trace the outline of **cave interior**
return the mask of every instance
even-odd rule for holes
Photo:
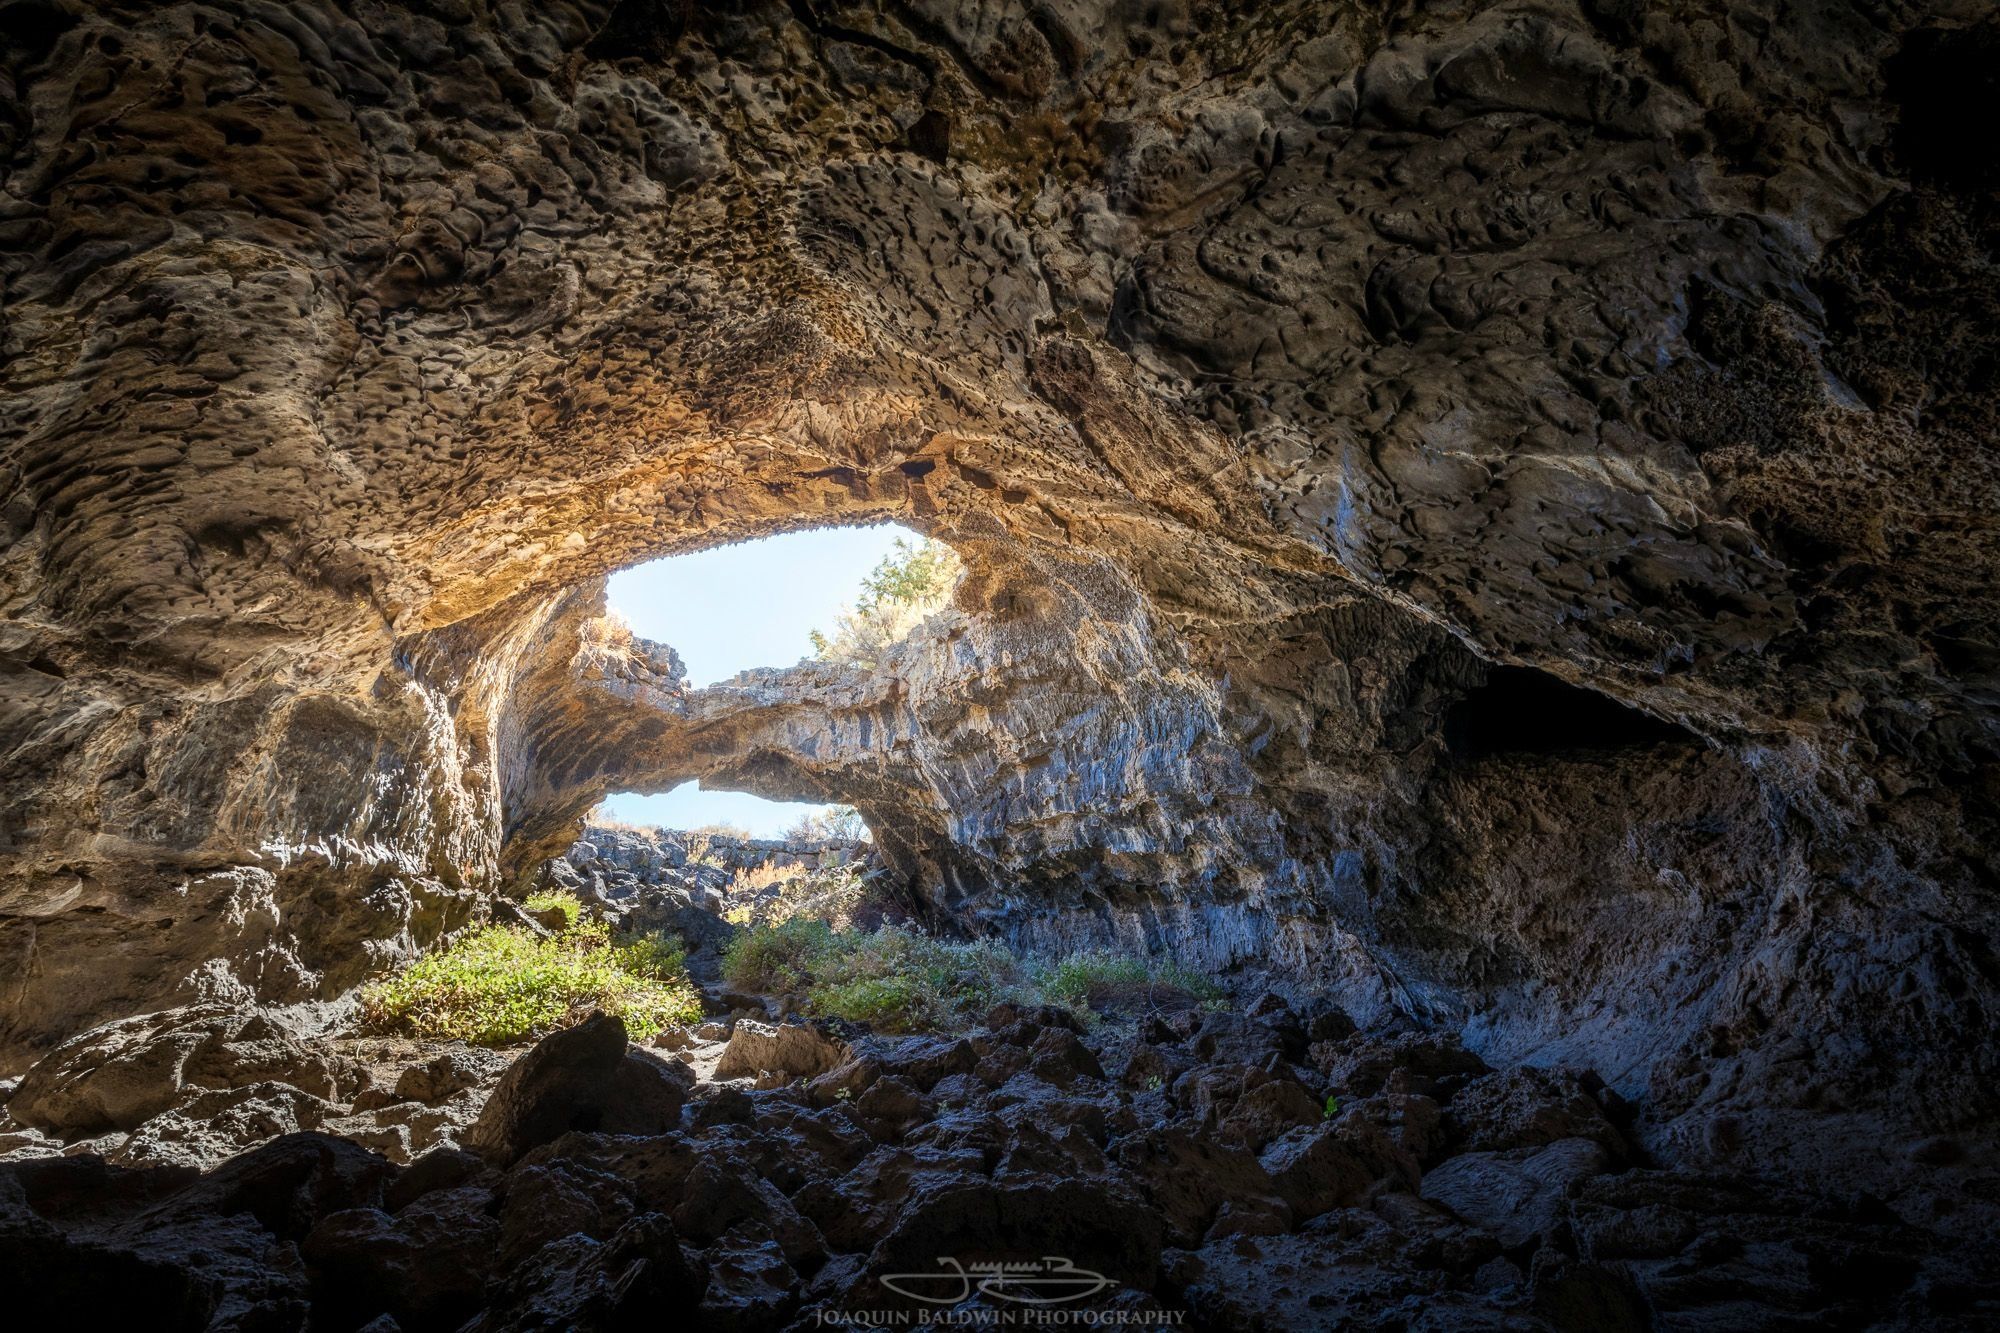
[[[1057,1256],[1100,1282],[1049,1307],[1104,1323],[1223,1329],[1977,1329],[2000,1320],[2000,141],[1988,133],[2000,34],[1990,3],[1405,0],[549,0],[13,0],[0,9],[0,587],[0,1261],[12,1316],[182,1329],[812,1328],[941,1312],[1002,1327],[1041,1307],[1005,1281],[912,1296],[910,1273]],[[1047,959],[1113,949],[1213,977],[1227,999],[1115,1020],[1003,1003],[966,1032],[877,1033],[710,988],[708,1047],[646,1044],[605,1014],[505,1052],[356,1034],[361,988],[499,920],[557,877],[663,902],[661,844],[585,829],[604,797],[686,784],[858,810],[874,867],[908,929]],[[870,663],[811,658],[693,686],[677,652],[609,613],[606,580],[639,563],[797,531],[888,522],[949,545],[965,567],[946,604]]]

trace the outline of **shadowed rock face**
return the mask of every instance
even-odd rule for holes
[[[250,5],[7,7],[0,197],[7,551],[0,563],[0,1048],[13,1063],[88,1022],[190,999],[322,999],[454,928],[564,845],[601,791],[685,780],[854,802],[937,918],[1053,946],[1116,935],[1471,1032],[1490,1055],[1583,1059],[1673,1117],[1681,1150],[1785,1152],[1841,1126],[1894,1147],[1905,1134],[1992,1117],[1996,989],[1991,805],[1995,746],[1994,147],[1939,148],[1970,115],[1997,39],[1980,6],[1460,5],[950,5]],[[950,540],[972,568],[955,604],[874,674],[812,664],[689,692],[670,653],[601,619],[601,576],[633,561],[813,524],[887,517]]]
[[[1143,1021],[1082,1026],[1068,1010],[1004,1004],[963,1034],[882,1038],[824,1024],[737,1022],[725,1041],[691,1040],[722,1083],[625,1041],[617,1020],[599,1014],[508,1060],[455,1045],[364,1090],[325,1088],[343,1107],[289,1088],[308,1128],[257,1135],[225,1160],[216,1143],[162,1132],[223,1094],[176,1083],[168,1052],[218,1017],[109,1038],[122,1089],[192,1099],[124,1141],[97,1139],[98,1152],[0,1162],[0,1249],[24,1275],[14,1306],[29,1315],[166,1328],[624,1329],[695,1309],[694,1326],[727,1330],[922,1325],[921,1309],[956,1306],[958,1323],[1029,1324],[961,1313],[1019,1306],[1031,1288],[971,1288],[942,1266],[1067,1264],[1082,1283],[1039,1290],[1064,1323],[1254,1330],[1395,1326],[1420,1306],[1433,1326],[1534,1331],[1675,1328],[1986,1328],[2000,1299],[1992,1262],[1994,1202],[1945,1139],[1890,1198],[1822,1196],[1733,1173],[1664,1168],[1636,1157],[1625,1129],[1632,1107],[1577,1070],[1492,1070],[1446,1035],[1362,1033],[1338,1010],[1299,1013],[1269,994],[1226,1012],[1157,1010]],[[254,1043],[267,1074],[334,1054],[267,1035]],[[62,1103],[24,1092],[43,1122],[71,1119],[108,1080],[99,1073]],[[280,1083],[234,1090],[254,1108]]]

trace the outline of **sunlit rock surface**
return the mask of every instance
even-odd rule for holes
[[[324,1000],[459,926],[565,848],[600,792],[687,779],[857,804],[934,919],[1059,948],[1116,935],[1379,1015],[1465,1029],[1488,1058],[1587,1062],[1657,1119],[1659,1150],[1884,1180],[1933,1133],[1991,1124],[1996,1111],[1995,760],[1994,144],[1973,133],[1997,39],[1984,5],[1534,5],[904,4],[219,4],[7,8],[0,195],[7,549],[0,567],[0,1051],[11,1068],[93,1022],[183,1003]],[[812,664],[689,692],[672,654],[603,620],[599,579],[630,562],[805,525],[886,517],[951,541],[972,570],[955,603],[874,674]]]

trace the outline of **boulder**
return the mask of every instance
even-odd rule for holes
[[[892,1074],[875,1081],[853,1101],[854,1114],[879,1140],[893,1140],[909,1127],[930,1115],[930,1104],[913,1084]]]
[[[1350,1110],[1381,1131],[1395,1148],[1420,1166],[1431,1164],[1444,1150],[1449,1136],[1444,1123],[1443,1111],[1433,1098],[1414,1093],[1384,1092],[1347,1105],[1343,1111]]]
[[[1106,1074],[1095,1054],[1073,1031],[1060,1027],[1051,1026],[1041,1029],[1029,1046],[1029,1070],[1037,1077],[1056,1086],[1068,1088],[1079,1078],[1103,1080]]]
[[[312,1297],[296,1245],[329,1213],[379,1205],[383,1180],[393,1171],[381,1158],[338,1140],[305,1133],[275,1140],[202,1177],[178,1168],[135,1170],[113,1167],[94,1157],[52,1158],[0,1167],[0,1273],[26,1279],[5,1283],[9,1327],[144,1328],[192,1332],[212,1328],[296,1328],[306,1325]]]
[[[737,1021],[713,1076],[718,1080],[753,1078],[770,1073],[788,1079],[812,1078],[838,1068],[853,1059],[853,1047],[829,1025],[817,1023],[791,1023],[771,1024],[747,1019]]]
[[[1315,1044],[1311,1052],[1313,1061],[1327,1077],[1330,1088],[1344,1098],[1368,1096],[1383,1089],[1393,1076],[1401,1083],[1396,1090],[1431,1094],[1442,1080],[1473,1077],[1490,1072],[1488,1066],[1478,1056],[1465,1050],[1454,1037],[1428,1033],[1410,1033],[1382,1038],[1363,1038]]]
[[[1331,1123],[1312,1127],[1294,1129],[1277,1138],[1263,1152],[1258,1161],[1270,1177],[1274,1190],[1288,1203],[1296,1219],[1302,1222],[1335,1208],[1355,1205],[1365,1200],[1376,1179],[1368,1163],[1350,1145]]]
[[[1007,1183],[977,1180],[944,1184],[911,1197],[870,1253],[866,1270],[871,1274],[934,1272],[942,1255],[983,1262],[1037,1261],[1053,1254],[1120,1282],[1149,1289],[1155,1281],[1164,1237],[1159,1217],[1106,1180],[1047,1180]],[[910,1299],[897,1293],[879,1289],[867,1298],[891,1308],[910,1308]]]
[[[508,1057],[495,1051],[469,1046],[454,1046],[442,1051],[421,1065],[403,1070],[394,1087],[399,1098],[430,1103],[441,1101],[461,1091],[481,1086],[498,1078],[510,1063]]]
[[[1519,1067],[1477,1077],[1453,1094],[1446,1115],[1446,1126],[1463,1151],[1495,1151],[1544,1146],[1562,1139],[1585,1138],[1598,1143],[1618,1161],[1630,1152],[1622,1133],[1614,1126],[1582,1077],[1571,1072]]]
[[[699,1308],[699,1327],[712,1333],[758,1333],[784,1327],[799,1303],[800,1279],[775,1238],[760,1237],[749,1229],[732,1230],[706,1251],[711,1279]]]
[[[918,1035],[898,1038],[867,1037],[855,1043],[853,1048],[859,1057],[872,1059],[924,1092],[929,1092],[941,1080],[951,1076],[968,1074],[977,1066],[978,1057],[972,1043],[962,1038]]]
[[[1224,1145],[1177,1127],[1150,1130],[1120,1142],[1112,1156],[1119,1166],[1138,1182],[1176,1245],[1198,1244],[1225,1203],[1236,1203],[1240,1209],[1287,1208],[1275,1183],[1256,1157],[1241,1149]]]
[[[233,1089],[261,1083],[278,1083],[328,1102],[358,1088],[359,1078],[350,1061],[287,1034],[262,1013],[218,1006],[194,1006],[108,1023],[63,1042],[26,1072],[6,1109],[17,1122],[69,1138],[115,1130],[128,1131],[206,1091]]]
[[[1463,1154],[1449,1159],[1424,1176],[1422,1183],[1422,1197],[1443,1206],[1468,1223],[1486,1230],[1511,1251],[1552,1233],[1564,1224],[1566,1198],[1575,1185],[1610,1168],[1611,1159],[1602,1146],[1589,1139],[1566,1139],[1541,1148]]]
[[[1194,1056],[1173,1046],[1139,1041],[1134,1043],[1117,1075],[1119,1084],[1133,1090],[1162,1090],[1173,1084],[1194,1066]]]
[[[311,1276],[316,1307],[332,1322],[358,1323],[386,1315],[406,1330],[455,1328],[481,1309],[501,1259],[496,1249],[501,1227],[488,1213],[489,1192],[473,1188],[436,1190],[393,1216],[377,1208],[349,1209],[327,1215],[307,1236],[300,1250]]]
[[[1079,1035],[1085,1031],[1082,1021],[1069,1009],[1059,1006],[1008,1001],[993,1005],[981,1019],[981,1026],[994,1034],[1006,1032],[1016,1034],[1014,1038],[1020,1044],[1031,1042],[1043,1028],[1060,1028]]]
[[[573,1130],[598,1130],[615,1133],[660,1133],[675,1126],[686,1098],[686,1082],[678,1069],[650,1053],[629,1050],[623,1020],[600,1012],[576,1026],[547,1036],[507,1069],[463,1139],[464,1147],[500,1163],[511,1163],[532,1148]]]
[[[444,1145],[418,1156],[385,1190],[383,1207],[393,1213],[433,1191],[454,1188],[478,1177],[489,1169],[483,1158],[459,1148]]]
[[[1346,1234],[1270,1235],[1241,1230],[1218,1235],[1196,1250],[1168,1253],[1164,1281],[1190,1315],[1189,1326],[1219,1333],[1269,1333],[1328,1329],[1405,1328],[1433,1333],[1535,1333],[1550,1326],[1532,1319],[1510,1316],[1476,1297],[1464,1295],[1445,1285],[1434,1265],[1420,1265],[1413,1247],[1400,1247],[1379,1227],[1359,1220]]]
[[[1274,1139],[1292,1130],[1317,1124],[1324,1120],[1324,1107],[1302,1085],[1289,1079],[1273,1079],[1250,1089],[1232,1104],[1217,1126],[1218,1136],[1225,1142],[1257,1152]]]
[[[668,1312],[690,1312],[699,1306],[709,1281],[706,1263],[684,1251],[671,1221],[657,1212],[639,1215],[602,1243],[576,1234],[544,1246],[527,1262],[510,1271],[489,1295],[490,1306],[463,1327],[463,1333],[512,1333],[516,1330],[591,1329],[634,1330],[659,1327]]]
[[[297,1132],[332,1128],[339,1109],[320,1098],[283,1083],[274,1082],[211,1090],[188,1084],[176,1106],[144,1122],[106,1156],[111,1160],[138,1167],[177,1164],[206,1168],[219,1164],[248,1147]]]
[[[747,1162],[729,1152],[710,1152],[694,1161],[682,1184],[680,1202],[671,1216],[681,1233],[704,1245],[714,1243],[731,1230],[744,1227],[748,1234],[774,1239],[789,1262],[802,1264],[825,1255],[827,1245],[816,1227],[778,1190],[752,1170]]]

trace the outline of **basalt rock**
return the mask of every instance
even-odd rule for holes
[[[1997,29],[1980,4],[1545,4],[987,4],[176,4],[23,2],[0,25],[0,516],[0,1062],[15,1070],[92,1024],[186,1005],[321,1002],[466,925],[565,851],[602,793],[687,781],[855,804],[929,920],[1054,950],[1115,941],[1340,1005],[1359,1020],[1462,1029],[1485,1061],[1587,1065],[1645,1113],[1652,1152],[1895,1190],[1919,1144],[1988,1134],[2000,1110],[1994,790],[1997,753],[1994,147],[1973,134]],[[894,517],[952,543],[970,570],[951,606],[873,669],[816,662],[690,690],[676,656],[603,617],[601,578],[635,561],[818,524]],[[674,1247],[639,1217],[566,1299],[587,1304]],[[1448,1094],[1462,1070],[1412,1070],[1408,1095]]]
[[[261,1083],[280,1083],[325,1101],[353,1094],[360,1087],[353,1064],[293,1038],[263,1015],[217,1006],[130,1019],[81,1035],[36,1065],[5,1104],[8,1116],[21,1123],[68,1137],[118,1130],[129,1131],[181,1103],[191,1091],[233,1089]]]
[[[403,1168],[341,1139],[307,1133],[273,1141],[203,1174],[182,1167],[119,1168],[87,1154],[0,1165],[0,1271],[32,1275],[9,1294],[21,1314],[172,1328],[630,1329],[676,1316],[719,1328],[806,1328],[863,1322],[901,1311],[968,1326],[1036,1300],[1055,1323],[1257,1330],[1392,1326],[1546,1331],[1698,1327],[1985,1328],[2000,1311],[1990,1227],[1943,1227],[1894,1215],[1883,1201],[1671,1168],[1620,1169],[1603,1146],[1583,1137],[1523,1148],[1460,1151],[1445,1143],[1420,1180],[1390,1140],[1385,1092],[1312,1129],[1293,1129],[1257,1159],[1222,1141],[1206,1113],[1086,1077],[1062,1086],[1022,1073],[1034,1096],[943,1099],[944,1074],[914,1120],[892,1123],[850,1103],[806,1107],[799,1083],[727,1094],[741,1114],[705,1119],[692,1108],[664,1133],[567,1130],[505,1165],[446,1148]],[[1577,1113],[1562,1082],[1524,1080],[1507,1088],[1516,1124],[1549,1125]],[[922,1042],[876,1042],[877,1087],[926,1083],[938,1054]],[[1470,1124],[1495,1103],[1475,1085],[1438,1089],[1446,1115]],[[1083,1039],[1105,1054],[1121,1037],[1101,1027]],[[1023,1020],[1029,1045],[1061,1029]],[[608,1029],[598,1023],[576,1031],[594,1051]]]
[[[508,1067],[463,1139],[466,1148],[502,1164],[512,1163],[533,1148],[574,1130],[600,1130],[610,1133],[660,1133],[676,1125],[692,1078],[681,1065],[628,1046],[624,1023],[616,1016],[598,1013],[578,1025],[550,1035]]]
[[[771,1074],[787,1079],[811,1078],[834,1071],[848,1062],[854,1053],[845,1040],[827,1026],[796,1023],[772,1025],[742,1019],[734,1025],[726,1047],[715,1070],[715,1077],[722,1080]]]
[[[7,1094],[0,1115],[0,1159],[89,1152],[121,1165],[209,1168],[275,1137],[306,1131],[325,1131],[404,1164],[434,1149],[448,1151],[475,1120],[513,1056],[456,1043],[365,1037],[313,1031],[307,1015],[209,1005],[121,1020],[81,1034],[40,1061]]]

